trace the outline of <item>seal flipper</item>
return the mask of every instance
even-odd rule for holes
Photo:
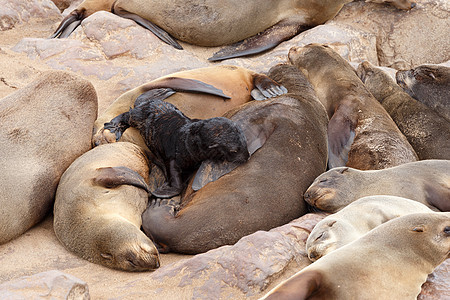
[[[251,96],[252,96],[254,100],[263,100],[285,94],[288,92],[286,88],[273,80],[267,76],[262,74],[255,74],[253,83],[255,87],[251,92]]]
[[[84,18],[84,13],[78,10],[74,10],[62,20],[60,24],[55,31],[50,37],[51,38],[65,38],[69,36],[81,23],[81,22]]]
[[[207,59],[210,61],[218,61],[233,58],[257,54],[275,47],[282,42],[291,38],[301,32],[310,28],[303,25],[298,20],[283,20],[269,28],[258,34],[241,41],[225,47],[216,53],[211,57]]]
[[[327,133],[328,137],[328,147],[329,156],[328,167],[330,168],[345,166],[348,160],[348,155],[355,136],[355,129],[358,119],[358,115],[356,111],[358,102],[343,100],[331,118],[328,124],[328,129]]]
[[[154,34],[161,40],[177,49],[182,50],[183,48],[176,40],[160,27],[145,19],[140,16],[133,13],[127,11],[113,4],[112,11],[113,13],[121,17],[133,20],[138,24],[145,28],[149,30]]]
[[[176,93],[176,91],[170,88],[156,88],[143,93],[136,98],[134,105],[136,107],[142,105],[144,105],[150,101],[154,101],[158,100],[162,101],[166,99],[172,95]]]
[[[210,160],[207,160],[202,162],[202,163],[197,171],[191,187],[195,191],[200,189],[210,182],[215,181],[224,175],[229,173],[240,165],[239,163],[228,162],[226,161],[218,163]],[[247,143],[247,148],[250,155],[251,155],[264,145],[269,136],[273,133],[275,127],[272,123],[268,124],[254,124],[248,125],[237,122],[242,127]]]
[[[157,88],[170,88],[178,92],[203,93],[213,95],[227,99],[232,99],[223,93],[223,91],[211,85],[198,80],[186,78],[172,77],[167,77],[154,82],[149,83],[143,86],[141,90],[146,91],[151,90]]]
[[[293,276],[286,281],[282,284],[278,286],[262,299],[268,300],[273,299],[296,299],[300,300],[305,299],[309,299],[309,297],[318,292],[321,287],[322,275],[318,271],[312,270],[299,273]]]
[[[154,191],[151,192],[153,196],[164,199],[171,198],[180,194],[182,191],[181,175],[179,167],[176,164],[175,160],[171,159],[168,163],[165,163],[165,167],[167,174],[167,181],[165,182],[159,187]]]
[[[111,133],[115,133],[116,139],[117,142],[121,137],[123,133],[126,129],[130,127],[129,121],[130,117],[130,113],[126,111],[126,113],[121,114],[114,118],[109,122],[108,123],[104,123],[104,130],[108,129]]]
[[[96,176],[92,180],[94,184],[108,188],[115,188],[121,185],[131,185],[143,189],[149,193],[149,188],[143,177],[133,170],[126,167],[104,167],[96,169]]]

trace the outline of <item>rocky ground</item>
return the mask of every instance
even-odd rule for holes
[[[235,245],[223,247],[195,257],[172,254],[162,255],[162,267],[155,272],[129,273],[113,270],[87,262],[66,251],[53,234],[52,215],[20,237],[0,247],[0,298],[8,299],[22,295],[25,300],[38,296],[62,298],[68,295],[98,299],[137,299],[141,298],[162,299],[256,299],[271,287],[309,263],[304,252],[304,243],[311,227],[324,216],[311,214],[268,232],[259,232],[244,238]],[[60,69],[73,72],[92,82],[98,94],[100,114],[118,96],[129,89],[158,77],[178,71],[213,65],[205,60],[220,48],[205,48],[181,43],[185,50],[179,51],[161,42],[153,35],[130,20],[123,19],[107,12],[99,12],[84,20],[79,28],[67,39],[48,39],[64,16],[80,1],[54,1],[63,9],[72,3],[72,7],[61,12],[51,0],[0,0],[0,99],[25,86],[47,70]],[[314,42],[327,43],[353,64],[368,59],[372,64],[398,69],[404,69],[427,63],[443,64],[450,61],[450,4],[447,0],[417,0],[417,7],[407,12],[384,6],[357,1],[348,5],[331,21],[301,34],[266,53],[254,57],[229,60],[221,63],[241,66],[260,72],[266,72],[272,65],[287,61],[287,53],[290,47]],[[429,277],[420,297],[424,299],[439,299],[450,298],[449,259]],[[52,272],[40,273],[57,269],[65,273]]]

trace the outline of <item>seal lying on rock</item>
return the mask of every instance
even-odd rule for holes
[[[140,271],[153,270],[159,267],[159,254],[151,240],[140,230],[142,213],[146,208],[148,200],[148,161],[143,151],[136,145],[124,142],[99,146],[89,151],[73,162],[63,175],[57,190],[54,208],[54,231],[60,242],[69,250],[88,261],[116,269],[128,271]]]
[[[191,188],[193,180],[181,196],[181,203],[178,207],[173,199],[153,201],[143,215],[143,229],[163,251],[169,251],[185,253],[200,253],[225,245],[234,244],[242,237],[260,230],[267,230],[284,224],[308,212],[301,196],[314,178],[326,169],[327,150],[326,135],[327,116],[312,87],[302,73],[293,66],[281,65],[271,69],[269,76],[287,88],[290,93],[265,101],[253,101],[225,114],[233,121],[240,125],[246,134],[248,144],[251,145],[255,142],[261,146],[246,163],[239,166],[227,174],[195,191]],[[212,175],[207,167],[199,176],[208,177]]]
[[[174,0],[170,1],[152,0],[85,0],[72,12],[62,20],[52,37],[67,37],[81,22],[85,18],[97,11],[102,10],[111,11],[119,16],[131,19],[150,31],[163,41],[178,49],[183,49],[174,38],[196,45],[205,46],[219,46],[231,44],[214,55],[210,60],[215,61],[258,53],[273,48],[281,42],[290,38],[304,30],[323,23],[333,18],[345,4],[352,0],[291,0],[268,1],[209,0],[195,1]],[[383,2],[390,3],[400,9],[411,9],[415,5],[408,0],[372,0],[371,2]]]
[[[374,228],[390,220],[407,214],[433,212],[430,208],[416,201],[396,196],[376,195],[378,196],[369,196],[358,199],[334,214],[328,216],[319,222],[310,233],[306,242],[306,250],[310,260],[315,261],[325,255],[359,238]]]
[[[189,118],[204,119],[221,116],[229,110],[254,99],[261,100],[283,94],[287,92],[285,88],[266,76],[244,68],[226,65],[194,69],[175,73],[159,78],[128,91],[115,100],[96,121],[94,126],[93,145],[116,142],[116,136],[103,128],[104,124],[133,107],[137,97],[145,93],[149,96],[155,95],[155,89],[164,88],[169,88],[177,92],[165,100],[173,104]],[[122,137],[120,141],[129,141],[146,148],[145,143],[137,129],[129,128]]]
[[[396,79],[398,84],[412,97],[433,109],[450,121],[450,67],[435,65],[422,65],[410,70],[400,71],[396,72]]]
[[[350,64],[336,52],[326,45],[310,44],[303,47],[292,47],[289,52],[289,58],[292,63],[306,73],[310,81],[316,90],[319,98],[327,110],[330,120],[328,126],[329,160],[329,168],[344,166],[365,170],[386,168],[418,160],[417,156],[413,149],[386,111],[367,89],[358,77]]]
[[[358,74],[367,88],[372,94],[383,106],[392,118],[414,149],[420,159],[450,159],[450,121],[445,118],[436,112],[431,108],[409,96],[401,87],[397,85],[391,77],[380,69],[365,61],[358,66]],[[448,97],[450,102],[450,93]]]
[[[204,160],[237,162],[242,163],[248,160],[249,154],[244,134],[239,126],[227,118],[219,117],[204,120],[192,119],[187,117],[172,104],[152,97],[141,96],[136,101],[135,107],[129,111],[120,115],[104,125],[105,128],[116,134],[117,141],[128,127],[133,127],[138,129],[143,137],[149,149],[154,156],[154,161],[163,171],[167,181],[152,193],[155,197],[164,198],[171,198],[181,193],[184,183],[188,177]],[[163,97],[174,92],[166,88],[162,93]]]
[[[277,286],[261,299],[352,299],[356,297],[360,299],[416,299],[421,291],[421,286],[426,280],[428,275],[440,264],[449,257],[450,247],[450,213],[438,212],[412,214],[393,219],[377,227],[359,239],[336,250],[310,265]]]
[[[44,218],[51,209],[59,179],[67,167],[79,156],[91,148],[90,138],[94,121],[97,116],[97,96],[94,88],[91,83],[79,77],[63,71],[53,71],[42,74],[37,79],[25,87],[0,100],[0,225],[0,244],[5,243],[19,236]]]
[[[329,212],[336,212],[352,202],[364,196],[377,195],[390,195],[408,198],[422,203],[434,210],[446,211],[450,211],[450,160],[423,160],[417,162],[407,163],[394,167],[381,170],[375,170],[361,171],[353,168],[343,167],[335,168],[328,171],[316,178],[304,195],[305,200],[311,205],[321,210]]]

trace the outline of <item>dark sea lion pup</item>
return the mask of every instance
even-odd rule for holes
[[[170,89],[163,89],[160,95],[148,97],[146,93],[136,99],[135,107],[128,112],[122,114],[105,124],[105,129],[115,132],[117,141],[128,127],[134,127],[139,130],[154,157],[154,162],[165,172],[166,182],[151,194],[159,198],[171,198],[181,193],[185,181],[190,173],[204,160],[237,162],[242,163],[249,159],[246,140],[242,129],[236,124],[227,118],[219,117],[204,120],[192,119],[187,117],[173,105],[160,99],[175,93]]]

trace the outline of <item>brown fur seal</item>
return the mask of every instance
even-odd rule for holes
[[[410,70],[400,71],[396,72],[396,79],[398,84],[412,97],[433,109],[450,121],[450,67],[435,65],[422,65]]]
[[[372,96],[358,77],[351,65],[336,52],[326,45],[311,44],[303,47],[292,47],[289,52],[289,58],[292,63],[306,73],[310,81],[316,90],[318,96],[328,113],[330,120],[328,126],[329,160],[329,168],[341,166],[347,166],[363,170],[386,168],[418,160],[417,156],[413,149],[381,104]]]
[[[422,203],[434,210],[446,211],[450,211],[450,160],[423,160],[416,162],[408,163],[394,167],[381,170],[375,170],[361,171],[356,169],[345,167],[334,168],[316,178],[313,183],[306,192],[304,198],[311,205],[321,210],[329,212],[336,212],[352,202],[364,196],[377,195],[390,195],[408,198]]]
[[[248,161],[215,181],[210,182],[195,193],[190,186],[182,195],[180,208],[175,206],[168,200],[154,201],[143,214],[143,229],[163,250],[184,253],[200,253],[224,245],[234,244],[242,237],[259,230],[267,230],[284,224],[306,213],[305,203],[301,200],[302,194],[311,181],[326,168],[327,149],[326,144],[326,130],[327,118],[325,110],[316,97],[313,89],[304,76],[294,66],[276,66],[270,72],[270,77],[287,87],[290,93],[265,101],[252,101],[225,115],[241,126],[246,134],[248,143],[263,143],[262,147],[253,154]],[[212,175],[205,170],[204,176]]]
[[[52,71],[40,75],[38,79],[14,93],[0,100],[0,225],[0,244],[5,243],[19,236],[42,219],[51,210],[58,182],[65,169],[79,156],[91,148],[90,137],[92,133],[93,123],[97,116],[97,97],[94,87],[87,81],[79,77],[63,71]]]
[[[308,28],[324,23],[334,17],[346,3],[352,0],[286,0],[262,2],[253,0],[244,2],[235,0],[212,0],[194,1],[174,0],[170,1],[156,0],[85,0],[61,22],[52,37],[67,37],[81,22],[85,18],[95,12],[101,10],[111,11],[119,16],[131,19],[150,31],[163,41],[178,49],[183,49],[174,38],[192,44],[202,46],[219,46],[233,44],[218,52],[209,60],[213,61],[254,54],[270,49]],[[374,0],[370,2],[387,2],[401,9],[410,9],[415,6],[408,0]]]
[[[211,160],[215,162],[227,161],[233,163],[243,163],[248,160],[249,156],[246,139],[242,130],[238,125],[226,118],[218,117],[202,120],[188,118],[172,104],[158,99],[153,96],[147,98],[145,94],[138,97],[136,102],[141,102],[128,112],[122,114],[105,124],[105,128],[116,134],[116,141],[128,127],[137,128],[143,137],[150,151],[154,156],[154,161],[165,174],[166,180],[158,189],[151,192],[155,197],[164,198],[171,198],[181,193],[184,183],[195,169],[205,160]],[[169,89],[163,89],[162,96],[172,95],[173,91]]]
[[[112,103],[99,117],[94,124],[93,145],[115,142],[116,136],[103,128],[104,124],[121,114],[127,112],[134,104],[138,96],[145,93],[154,94],[155,89],[164,88],[170,88],[177,92],[165,100],[173,104],[189,118],[204,119],[221,116],[229,110],[247,102],[255,98],[259,100],[272,97],[287,92],[285,88],[281,86],[266,76],[247,69],[233,66],[224,65],[218,66],[194,69],[175,73],[159,78],[148,83],[137,87],[123,94]],[[137,129],[131,128],[125,132],[120,141],[127,141],[135,143],[143,147],[147,147]]]
[[[112,268],[128,271],[144,271],[159,268],[159,255],[152,241],[140,230],[142,213],[146,208],[148,200],[148,162],[144,153],[138,146],[130,143],[115,143],[97,147],[89,151],[74,161],[68,169],[64,172],[57,190],[54,209],[54,230],[57,237],[66,248],[86,260]]]
[[[362,63],[358,66],[358,74],[367,88],[372,94],[383,106],[392,118],[414,149],[420,159],[450,159],[450,121],[438,114],[434,110],[409,96],[401,87],[397,85],[389,75],[366,61]]]
[[[421,291],[421,285],[427,280],[427,276],[440,264],[449,257],[450,249],[450,213],[433,212],[412,214],[393,219],[377,227],[359,239],[332,252],[302,270],[277,286],[261,299],[351,299],[416,299]]]
[[[430,208],[416,201],[401,197],[381,195],[371,196],[363,197],[351,203],[338,212],[328,216],[319,222],[310,233],[306,242],[306,250],[311,261],[315,261],[325,255],[359,238],[374,228],[390,220],[407,214],[433,212]]]

